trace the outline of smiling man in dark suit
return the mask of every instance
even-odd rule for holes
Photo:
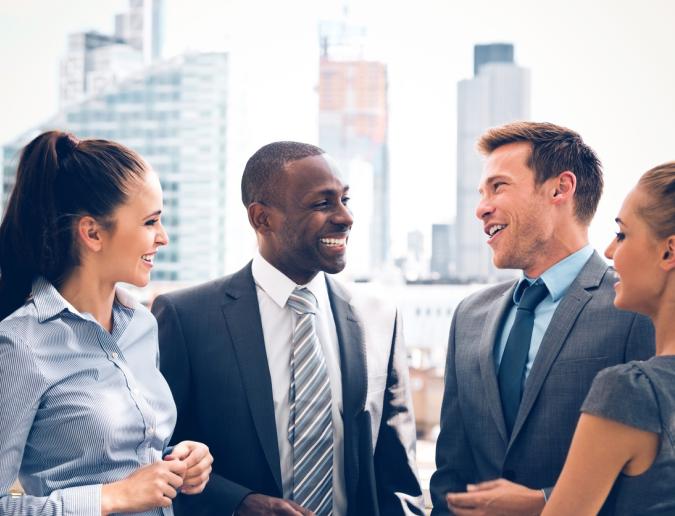
[[[516,515],[539,514],[562,468],[579,415],[580,408],[596,373],[606,367],[629,360],[646,358],[654,354],[653,326],[645,317],[617,310],[613,304],[614,273],[588,244],[588,227],[601,197],[603,182],[599,159],[576,132],[548,123],[518,122],[490,130],[479,140],[479,148],[487,158],[480,186],[481,199],[475,213],[483,223],[496,267],[523,270],[522,278],[486,288],[463,300],[454,313],[448,346],[444,396],[436,455],[437,470],[430,481],[435,515],[453,513],[459,515]]]
[[[177,501],[176,514],[241,515],[265,514],[370,515],[421,514],[421,493],[415,469],[415,433],[404,348],[396,309],[385,302],[354,295],[329,275],[345,268],[345,251],[353,220],[348,205],[348,189],[320,148],[296,142],[277,142],[262,147],[248,161],[242,179],[242,199],[258,241],[259,252],[245,268],[235,274],[193,288],[157,297],[153,306],[160,328],[161,367],[170,385],[179,411],[174,441],[186,435],[207,443],[214,458],[212,477],[202,496]]]

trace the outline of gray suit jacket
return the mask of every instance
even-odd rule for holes
[[[214,458],[213,472],[204,493],[196,496],[179,496],[175,504],[176,515],[230,515],[246,495],[254,491],[279,498],[283,495],[271,381],[267,360],[256,290],[250,264],[237,273],[196,287],[159,296],[151,307],[158,320],[161,368],[172,390],[178,410],[178,419],[172,442],[188,439],[207,443]],[[415,439],[414,419],[411,412],[406,359],[395,309],[389,312],[370,302],[366,313],[359,308],[360,303],[342,286],[327,275],[328,290],[339,342],[343,397],[345,476],[349,515],[420,514],[421,491],[416,474],[414,453]]]
[[[436,456],[437,470],[432,477],[430,485],[435,515],[448,514],[444,493],[465,491],[466,484],[502,477],[531,488],[544,489],[549,493],[562,469],[584,399],[597,372],[606,367],[631,360],[648,358],[654,354],[654,336],[652,324],[646,317],[616,309],[613,305],[615,278],[608,265],[595,252],[572,284],[557,308],[543,339],[527,380],[512,434],[508,439],[500,400],[493,351],[504,318],[512,304],[512,295],[517,282],[507,282],[486,289],[464,299],[455,312],[451,327],[447,355],[444,398],[441,415],[441,430],[437,443]]]

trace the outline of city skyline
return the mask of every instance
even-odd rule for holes
[[[668,123],[675,112],[675,100],[670,93],[675,80],[675,36],[669,28],[675,19],[675,5],[661,0],[642,5],[632,1],[583,3],[574,0],[560,12],[552,6],[529,1],[508,5],[496,2],[446,3],[428,0],[421,2],[411,14],[402,6],[373,1],[351,6],[355,16],[369,26],[368,54],[388,64],[390,103],[390,162],[392,207],[391,226],[395,257],[405,253],[407,231],[424,230],[428,253],[432,224],[450,222],[455,212],[456,129],[455,82],[472,76],[472,45],[500,41],[515,43],[517,63],[532,70],[532,118],[566,125],[579,132],[605,162],[606,192],[591,230],[591,242],[602,251],[609,240],[620,201],[642,171],[658,163],[673,159]],[[67,33],[91,28],[111,31],[110,17],[126,8],[126,2],[103,0],[93,7],[73,1],[44,5],[30,0],[23,2],[5,0],[0,21],[3,37],[2,60],[16,79],[0,85],[4,121],[0,134],[3,143],[53,114],[57,104],[58,47],[64,48]],[[263,2],[230,1],[215,5],[199,0],[191,2],[167,2],[167,35],[164,55],[168,57],[189,46],[201,50],[231,49],[238,28],[226,29],[228,19],[242,21],[242,26],[257,22],[258,35],[270,34],[270,41],[260,41],[257,55],[275,58],[292,53],[269,50],[272,45],[286,47],[289,39],[294,37],[292,49],[298,49],[300,37],[272,27],[279,17],[295,17],[292,28],[312,27],[303,41],[316,41],[315,23],[322,13],[309,2],[290,2],[283,8]],[[301,108],[295,121],[286,115],[291,110],[287,105],[260,134],[260,140],[285,134],[292,138],[318,141],[304,118],[316,114]],[[228,164],[241,170],[250,149],[242,149]],[[318,50],[293,59],[295,64],[318,58]],[[299,91],[288,103],[305,102]],[[311,78],[314,74],[303,69],[297,71]],[[267,16],[256,16],[254,11],[266,11]],[[386,7],[387,17],[377,16]],[[402,26],[407,37],[399,37]]]

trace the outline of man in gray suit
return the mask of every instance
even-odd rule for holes
[[[388,303],[353,293],[328,275],[345,268],[345,251],[353,220],[348,205],[348,190],[320,148],[296,142],[277,142],[262,147],[248,161],[242,179],[242,199],[258,241],[259,252],[247,266],[232,275],[193,288],[157,297],[152,308],[159,321],[161,368],[170,385],[178,407],[178,420],[173,440],[198,439],[207,444],[214,458],[212,477],[202,495],[176,499],[176,515],[296,515],[307,514],[344,516],[421,514],[421,492],[415,468],[415,432],[405,355],[396,309]]]
[[[437,470],[430,481],[435,515],[539,514],[562,468],[584,398],[598,370],[630,360],[647,358],[654,353],[653,329],[647,318],[613,308],[615,275],[588,243],[588,228],[602,192],[603,182],[600,161],[576,132],[548,123],[517,122],[489,130],[479,141],[479,149],[487,158],[479,189],[481,197],[476,214],[483,223],[496,267],[521,269],[524,277],[483,289],[462,301],[454,313],[448,345],[444,396],[436,455]]]

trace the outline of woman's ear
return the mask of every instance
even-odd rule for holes
[[[661,268],[665,271],[669,271],[675,269],[675,235],[672,235],[664,240],[663,253],[661,259]]]
[[[87,215],[80,218],[77,223],[76,233],[78,241],[87,249],[93,252],[98,252],[101,250],[103,241],[102,237],[103,227],[92,217]]]

